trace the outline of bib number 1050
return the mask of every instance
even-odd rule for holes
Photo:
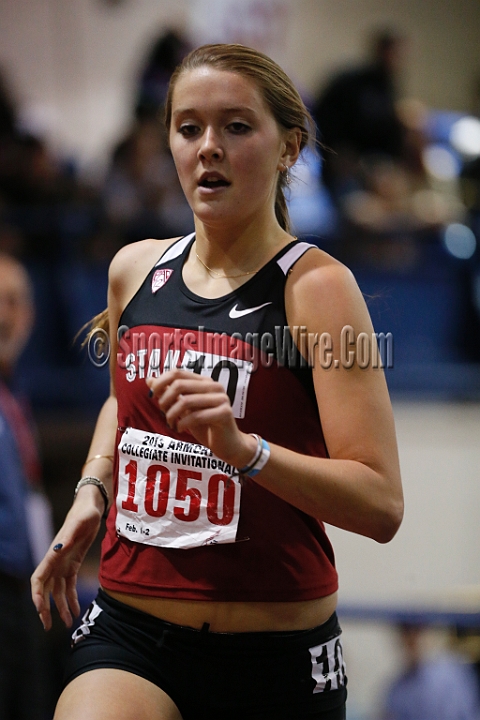
[[[224,474],[216,473],[209,476],[205,483],[201,472],[181,467],[173,471],[164,465],[158,464],[151,464],[140,484],[143,489],[143,503],[145,514],[151,518],[163,518],[169,510],[177,520],[189,523],[195,522],[199,519],[203,504],[207,519],[212,525],[221,526],[229,525],[234,517],[236,488],[233,480]],[[137,514],[139,510],[139,500],[137,496],[137,483],[139,476],[138,461],[131,459],[125,466],[125,473],[127,480],[127,497],[120,502],[122,510]]]

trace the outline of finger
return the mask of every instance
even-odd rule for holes
[[[32,599],[37,610],[37,612],[41,612],[44,608],[44,607],[49,605],[49,595],[46,589],[46,586],[51,575],[51,569],[50,564],[45,558],[40,564],[31,577],[31,589]]]
[[[165,390],[174,380],[184,378],[191,378],[193,372],[178,368],[174,369],[163,372],[158,378],[151,377],[146,379],[146,383],[155,396],[161,395]]]
[[[33,602],[38,613],[39,613],[43,610],[44,606],[43,583],[38,576],[36,571],[31,578],[31,593]]]
[[[48,584],[43,582],[35,573],[31,578],[32,599],[40,619],[45,630],[49,630],[52,625],[50,602],[50,594]]]
[[[56,578],[52,595],[54,601],[60,616],[63,622],[68,628],[72,626],[73,620],[67,600],[66,595],[66,583],[65,578]]]
[[[161,374],[159,378],[147,378],[146,382],[148,386],[152,391],[155,396],[159,397],[170,387],[176,383],[183,381],[198,383],[214,382],[209,375],[203,375],[195,373],[189,370],[179,369],[175,369]]]
[[[165,413],[176,403],[181,395],[186,396],[207,394],[212,393],[222,396],[227,396],[221,383],[214,381],[209,378],[202,378],[200,375],[192,378],[191,373],[189,378],[176,379],[169,385],[158,399],[158,403],[161,410]]]
[[[44,595],[40,588],[32,590],[32,599],[34,604],[40,620],[45,630],[50,629],[51,625],[51,617],[49,597],[45,599]]]
[[[52,625],[52,620],[50,608],[48,611],[46,609],[39,613],[39,618],[42,624],[45,631],[49,631],[51,629]]]
[[[76,576],[72,576],[66,579],[66,595],[69,607],[70,607],[71,611],[75,617],[79,616],[81,612],[80,604],[78,599],[77,586],[77,580]]]
[[[195,436],[198,441],[206,445],[215,453],[214,449],[211,445],[211,441],[205,443],[205,434],[212,435],[215,431],[223,433],[228,429],[230,432],[232,419],[231,410],[231,406],[225,403],[216,407],[212,407],[193,411],[185,415],[178,420],[176,428],[178,432],[189,432]]]
[[[175,403],[171,407],[166,414],[166,418],[168,423],[173,426],[181,419],[192,413],[205,409],[218,407],[224,405],[230,409],[230,404],[227,396],[223,393],[213,393],[201,394],[197,393],[193,395],[180,395]]]

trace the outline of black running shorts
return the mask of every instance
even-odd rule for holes
[[[67,662],[65,680],[66,684],[84,672],[101,668],[115,668],[134,673],[157,685],[175,702],[184,720],[324,720],[345,720],[346,681],[340,636],[341,632],[335,613],[324,625],[306,631],[229,633],[210,632],[207,625],[198,630],[169,623],[125,605],[101,591],[84,616],[81,625],[72,635],[72,652]]]

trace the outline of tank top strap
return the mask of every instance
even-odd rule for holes
[[[276,262],[283,272],[286,277],[294,264],[311,248],[316,248],[318,249],[316,245],[301,241],[287,247],[286,251]]]
[[[196,233],[190,233],[190,234],[182,238],[170,245],[165,252],[157,262],[155,268],[178,257],[183,253],[193,239]]]

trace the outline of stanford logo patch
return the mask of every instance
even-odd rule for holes
[[[152,293],[156,293],[160,289],[162,288],[169,279],[173,271],[172,269],[161,268],[155,271],[152,278]]]

